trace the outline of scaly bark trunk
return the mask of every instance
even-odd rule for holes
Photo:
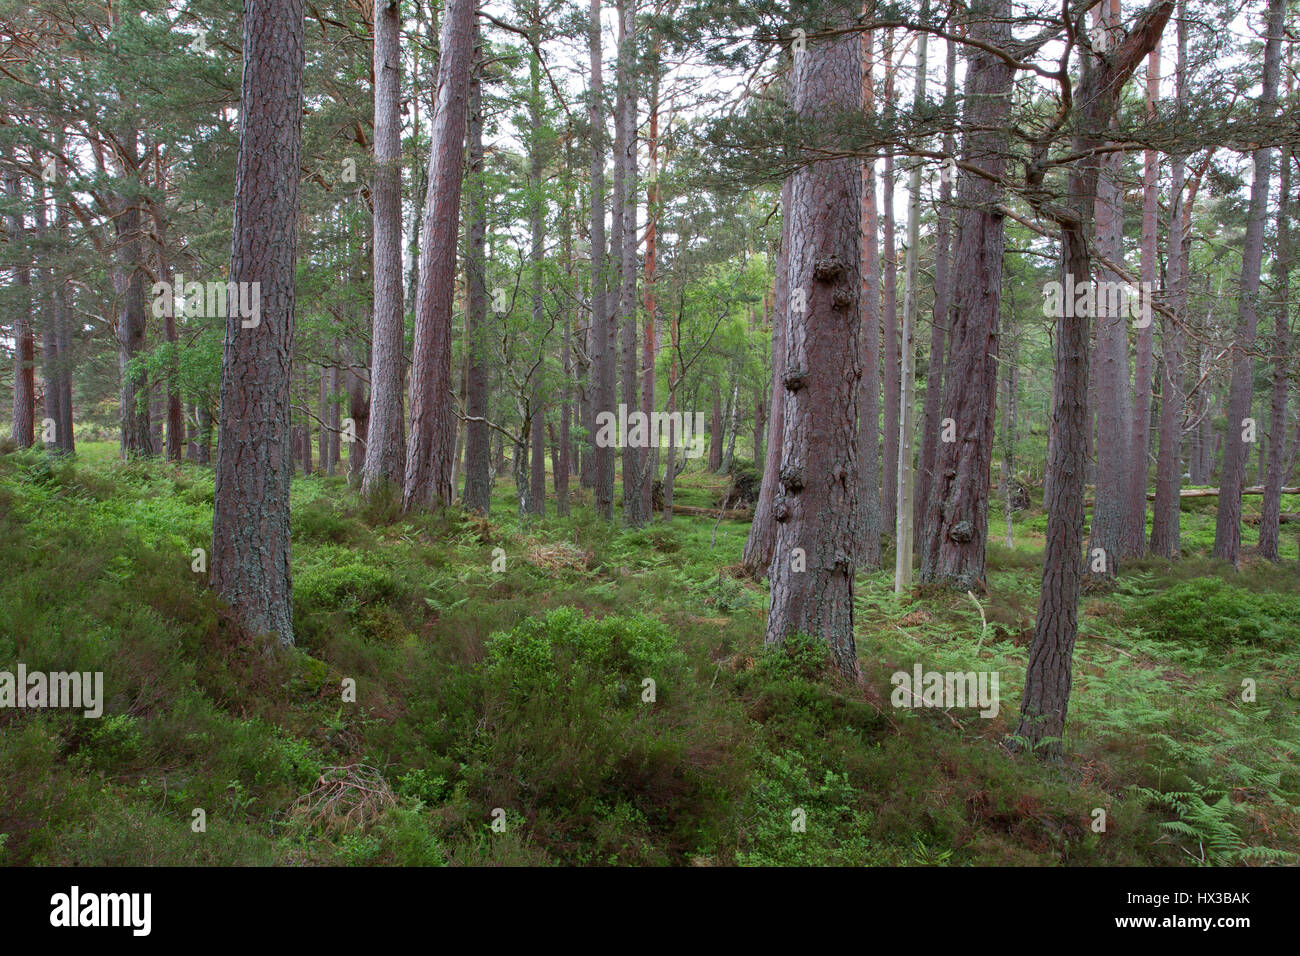
[[[1134,392],[1132,443],[1127,503],[1129,511],[1125,523],[1128,538],[1124,543],[1124,553],[1139,557],[1144,554],[1146,542],[1146,490],[1150,444],[1150,430],[1154,341],[1153,315],[1144,311],[1138,321]],[[1155,289],[1157,262],[1159,159],[1156,150],[1149,149],[1144,152],[1143,206],[1141,248],[1141,278],[1143,291]],[[1160,52],[1158,48],[1148,55],[1146,104],[1148,117],[1154,117],[1159,94]]]
[[[767,644],[780,643],[795,632],[827,640],[840,673],[854,681],[859,673],[853,627],[857,474],[856,445],[858,379],[861,374],[857,330],[860,282],[858,241],[861,175],[858,159],[810,162],[792,175],[789,259],[789,288],[805,291],[807,311],[791,313],[783,387],[787,391],[782,443],[783,459],[774,513],[778,523],[777,541],[770,569],[771,601],[766,631]],[[790,100],[793,112],[803,122],[861,108],[861,56],[858,38],[849,33],[819,41],[795,56]]]
[[[451,394],[451,328],[458,242],[461,185],[476,6],[472,0],[447,0],[441,31],[436,105],[431,124],[428,181],[420,255],[420,282],[417,290],[411,390],[412,414],[402,505],[405,511],[453,501],[451,477],[457,422]]]
[[[1176,322],[1161,314],[1161,343],[1160,416],[1158,430],[1159,449],[1157,459],[1156,496],[1152,511],[1151,553],[1173,559],[1180,551],[1180,512],[1181,448],[1185,408],[1183,340],[1180,323],[1185,315],[1187,270],[1187,251],[1185,161],[1181,152],[1171,156],[1170,215],[1166,276],[1167,309],[1179,318]],[[1177,30],[1177,61],[1175,79],[1175,109],[1180,111],[1186,100],[1186,33],[1185,0],[1180,0]],[[1198,450],[1194,448],[1191,457],[1194,461]]]
[[[1124,522],[1128,514],[1126,503],[1131,469],[1131,443],[1120,440],[1122,435],[1131,434],[1130,383],[1126,317],[1121,309],[1112,307],[1111,296],[1098,294],[1095,298],[1096,338],[1095,342],[1096,448],[1096,485],[1086,574],[1098,578],[1112,578],[1116,575],[1120,558],[1126,556],[1125,541],[1132,541]],[[1101,156],[1094,215],[1096,248],[1099,254],[1117,264],[1123,261],[1123,198],[1120,187],[1122,155],[1114,152]],[[1120,29],[1119,0],[1109,0],[1094,9],[1097,40],[1108,50],[1116,43]],[[1098,289],[1118,288],[1122,280],[1111,268],[1104,266],[1098,270],[1101,284]]]
[[[1265,146],[1254,150],[1252,184],[1242,256],[1242,264],[1222,468],[1212,557],[1231,562],[1236,568],[1240,557],[1241,521],[1241,490],[1244,484],[1248,448],[1244,437],[1245,419],[1250,416],[1253,392],[1254,363],[1251,354],[1254,348],[1258,321],[1259,288],[1272,163],[1272,148]],[[1281,44],[1286,4],[1285,0],[1269,0],[1262,87],[1258,110],[1259,121],[1268,122],[1275,112],[1281,55]]]
[[[489,344],[486,327],[487,305],[485,244],[487,229],[486,188],[483,179],[484,168],[481,36],[475,28],[475,62],[469,97],[468,158],[468,186],[470,193],[466,272],[466,404],[465,479],[462,501],[465,508],[486,515],[490,513],[493,480],[490,457],[491,453],[489,428],[487,420],[489,409]]]
[[[249,0],[243,15],[243,67],[230,281],[260,284],[260,312],[255,326],[246,327],[238,309],[228,309],[223,356],[211,566],[213,588],[228,606],[235,623],[247,634],[274,634],[281,646],[293,645],[290,563],[289,493],[292,468],[290,433],[290,384],[294,326],[298,201],[302,130],[304,52],[304,21],[302,0]]]
[[[595,512],[601,517],[612,521],[615,467],[614,446],[598,443],[599,429],[595,427],[595,418],[602,413],[615,414],[614,354],[610,335],[614,316],[609,301],[608,258],[622,254],[617,243],[606,253],[604,171],[605,167],[603,101],[600,0],[591,0],[588,27],[588,36],[591,72],[588,107],[591,132],[591,253],[592,269],[591,324],[589,335],[589,351],[596,380],[593,394],[592,413],[593,422],[589,430],[592,447],[593,492]],[[619,215],[616,201],[615,216]]]
[[[372,190],[373,206],[373,310],[370,423],[363,470],[362,493],[369,496],[382,484],[400,485],[405,473],[404,396],[404,297],[402,267],[401,156],[401,81],[400,12],[398,0],[382,0],[374,5],[374,169]]]
[[[15,349],[15,358],[11,436],[19,448],[31,448],[35,439],[35,413],[34,340],[32,322],[31,268],[25,233],[25,216],[22,189],[17,171],[8,171],[5,176],[6,188],[13,204],[8,219],[8,234],[13,237],[22,258],[15,269],[17,292],[14,315],[13,330]]]
[[[1072,677],[1072,656],[1077,633],[1078,600],[1081,582],[1087,439],[1089,426],[1086,414],[1089,385],[1090,316],[1062,307],[1056,321],[1052,424],[1048,447],[1049,497],[1044,503],[1048,514],[1039,607],[1029,654],[1024,691],[1016,735],[1030,749],[1048,758],[1061,757]],[[1072,152],[1077,158],[1068,165],[1068,208],[1055,213],[1061,232],[1061,284],[1075,286],[1091,281],[1092,265],[1088,242],[1097,194],[1098,167],[1088,159],[1104,142],[1122,89],[1139,62],[1155,47],[1172,12],[1174,0],[1157,0],[1138,18],[1129,34],[1110,51],[1080,51],[1080,79],[1074,94]]]
[[[857,531],[857,565],[867,569],[879,569],[882,563],[881,450],[880,420],[881,356],[881,303],[879,221],[876,199],[875,154],[862,163],[859,256],[861,280],[858,331],[862,362],[862,372],[858,393],[859,402],[857,448],[859,467]],[[877,108],[874,83],[874,33],[869,31],[862,36],[862,105],[865,112],[874,114]]]
[[[912,584],[914,534],[914,502],[915,480],[913,450],[915,434],[915,333],[918,290],[917,275],[920,232],[921,184],[921,164],[913,158],[909,177],[908,246],[905,264],[905,292],[901,341],[899,447],[897,472],[895,593],[903,594]],[[925,106],[928,35],[922,31],[917,39],[913,110],[920,115]],[[923,0],[920,16],[923,21],[929,17],[929,0]]]
[[[785,390],[783,386],[789,317],[788,275],[791,180],[787,179],[782,189],[782,232],[777,255],[773,294],[772,369],[770,384],[769,431],[759,495],[750,529],[743,552],[742,561],[751,577],[760,578],[767,574],[776,543],[777,527],[773,512],[778,487],[782,453]],[[665,475],[665,512],[669,510],[673,453],[670,445],[668,470]]]
[[[958,234],[952,271],[962,279],[955,287],[950,334],[951,347],[940,417],[954,419],[956,441],[939,443],[925,524],[933,529],[922,555],[920,579],[964,591],[981,585],[984,580],[990,482],[998,379],[997,369],[998,333],[1001,305],[1004,222],[999,206],[1003,193],[996,181],[1004,176],[1010,147],[1006,125],[1014,70],[999,57],[974,48],[966,74],[964,163],[983,169],[990,178],[964,171],[957,182]],[[1008,0],[987,0],[973,11],[972,33],[985,42],[1004,48],[1011,42]]]
[[[1274,310],[1273,371],[1267,465],[1257,548],[1258,555],[1276,563],[1279,559],[1278,546],[1282,488],[1287,472],[1285,454],[1289,381],[1290,335],[1289,275],[1292,255],[1290,222],[1292,198],[1290,194],[1293,156],[1291,149],[1282,153],[1280,176],[1276,258],[1274,272],[1280,299]]]
[[[945,372],[946,347],[951,311],[952,184],[955,177],[946,170],[941,180],[935,243],[935,258],[934,301],[931,319],[931,338],[915,499],[916,519],[913,532],[920,541],[920,550],[924,553],[928,545],[925,539],[930,532],[924,520],[941,438],[940,413]],[[945,98],[946,109],[954,109],[957,42],[948,41]],[[956,156],[956,136],[950,131],[944,134],[943,147],[946,156]]]
[[[883,530],[893,533],[896,528],[900,379],[899,318],[897,306],[897,258],[894,198],[895,186],[895,159],[891,149],[885,156],[882,199],[883,211],[883,328],[884,398],[883,469],[881,498]],[[883,55],[885,60],[884,115],[887,128],[896,120],[895,90],[894,35],[892,28],[885,31]]]
[[[635,0],[622,0],[618,5],[620,16],[618,72],[618,109],[616,121],[619,125],[621,135],[616,163],[622,171],[620,179],[621,189],[615,189],[624,206],[620,222],[621,256],[619,308],[622,330],[622,398],[630,413],[638,408],[641,400],[639,382],[639,353],[637,345],[637,220],[638,216],[637,135],[638,97],[635,78],[636,64]],[[645,448],[635,446],[624,437],[622,457],[623,521],[630,527],[642,527],[649,516],[642,509],[643,496],[641,484],[647,475],[644,468]]]

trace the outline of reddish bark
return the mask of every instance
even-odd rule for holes
[[[382,0],[374,5],[374,169],[372,189],[373,209],[373,297],[370,425],[363,469],[362,494],[371,495],[382,484],[400,485],[405,472],[404,397],[404,347],[405,333],[402,264],[401,157],[401,79],[400,12],[397,0]]]
[[[304,24],[302,0],[249,0],[244,11],[244,55],[230,281],[260,284],[260,310],[255,327],[246,327],[238,309],[228,309],[223,356],[211,566],[213,586],[242,630],[252,634],[274,634],[282,647],[293,643],[290,567],[289,491],[293,467],[290,425],[290,383],[293,342],[304,57]]]
[[[926,524],[926,509],[932,484],[941,435],[940,415],[946,357],[946,344],[951,318],[952,285],[951,278],[952,215],[952,175],[944,175],[941,181],[935,244],[934,302],[931,320],[931,338],[917,478],[915,533],[919,550],[923,555],[929,546],[926,539],[935,529]],[[955,103],[955,83],[957,42],[948,41],[945,102],[951,109]],[[944,134],[943,149],[946,156],[954,156],[956,148],[955,135],[950,131]]]
[[[1078,602],[1083,566],[1081,559],[1088,424],[1090,317],[1062,309],[1056,322],[1052,420],[1048,446],[1048,466],[1051,476],[1044,505],[1048,513],[1040,597],[1016,736],[1044,757],[1059,757],[1063,751],[1063,737],[1072,679],[1072,656],[1077,633]],[[1068,165],[1068,206],[1050,211],[1062,229],[1061,281],[1088,282],[1093,272],[1088,241],[1097,193],[1098,165],[1087,160],[1103,143],[1123,87],[1140,61],[1158,42],[1173,9],[1173,0],[1156,0],[1138,19],[1129,34],[1108,53],[1081,52],[1079,84],[1073,92],[1074,130],[1071,147],[1076,159]],[[1030,187],[1042,185],[1031,176]]]
[[[777,541],[770,568],[771,602],[766,632],[767,643],[780,643],[796,632],[828,641],[840,673],[856,680],[858,664],[853,630],[857,475],[856,445],[857,397],[861,372],[857,331],[860,284],[858,236],[861,180],[861,164],[853,158],[810,163],[793,174],[790,189],[789,289],[806,293],[806,311],[790,313],[783,385],[786,392],[782,442],[782,464],[774,511],[778,524]],[[861,56],[858,38],[847,34],[818,42],[795,56],[792,74],[791,108],[803,122],[861,109]]]
[[[984,170],[986,175],[963,172],[957,184],[958,234],[952,269],[961,279],[954,291],[950,333],[951,354],[945,376],[941,415],[955,422],[955,442],[939,442],[924,522],[928,530],[921,556],[921,580],[968,591],[983,582],[998,376],[997,362],[1004,240],[1003,216],[999,207],[1003,192],[996,181],[1005,174],[1009,144],[1006,122],[1014,71],[1002,58],[973,47],[966,75],[964,122],[967,126],[963,163]],[[990,0],[977,10],[970,32],[985,43],[1005,49],[1011,41],[1009,0]]]
[[[1252,183],[1244,242],[1227,414],[1213,556],[1237,565],[1240,555],[1241,527],[1241,490],[1245,483],[1246,461],[1249,449],[1245,436],[1245,420],[1250,416],[1253,393],[1253,352],[1257,331],[1260,278],[1272,163],[1272,147],[1263,146],[1254,150]],[[1269,121],[1275,112],[1281,55],[1281,42],[1286,0],[1269,0],[1263,78],[1258,114],[1261,121]]]
[[[460,200],[476,5],[472,0],[447,0],[441,31],[436,105],[431,123],[428,180],[420,254],[420,276],[416,299],[411,391],[412,410],[403,495],[403,510],[451,503],[454,491],[451,484],[457,424],[451,389],[451,335],[459,225]]]

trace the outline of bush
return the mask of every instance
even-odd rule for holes
[[[542,617],[528,619],[509,632],[493,634],[486,643],[489,673],[508,676],[516,689],[554,690],[587,679],[607,678],[611,690],[621,686],[623,695],[631,696],[626,684],[652,675],[658,683],[685,663],[685,657],[661,622],[639,615],[589,619],[572,607],[560,607]]]
[[[1129,615],[1129,622],[1141,625],[1145,632],[1156,639],[1219,648],[1241,645],[1282,649],[1300,630],[1300,597],[1280,594],[1257,593],[1236,586],[1217,578],[1205,578],[1182,582],[1146,598]]]
[[[299,575],[293,586],[297,613],[308,613],[356,607],[389,600],[397,596],[401,590],[400,585],[387,570],[358,563],[351,563],[331,567],[313,568]]]
[[[725,507],[731,508],[740,507],[755,508],[758,499],[762,480],[761,471],[751,462],[739,459],[733,459],[728,471],[730,482],[725,501]]]

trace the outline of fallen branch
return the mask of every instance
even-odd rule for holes
[[[740,520],[747,521],[752,520],[753,514],[749,509],[724,509],[720,512],[712,508],[704,508],[673,504],[671,513],[692,516],[698,516],[716,518],[721,513],[721,517],[730,520]]]

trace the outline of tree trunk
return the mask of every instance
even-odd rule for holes
[[[941,179],[935,246],[934,304],[931,319],[931,338],[915,499],[916,519],[913,532],[921,539],[920,547],[923,554],[928,545],[924,538],[930,531],[924,520],[941,438],[940,414],[945,370],[947,337],[950,323],[951,299],[952,195],[955,166],[947,166]],[[947,44],[947,60],[945,94],[946,109],[954,109],[957,43],[950,40]],[[955,135],[950,131],[944,134],[943,149],[946,156],[955,157],[956,149]]]
[[[1257,548],[1257,554],[1273,562],[1279,561],[1278,545],[1282,488],[1287,472],[1285,454],[1289,381],[1290,336],[1289,276],[1292,253],[1290,227],[1293,150],[1287,149],[1282,154],[1280,174],[1277,244],[1274,272],[1280,300],[1274,310],[1273,371],[1267,465]]]
[[[290,438],[290,362],[294,333],[295,282],[303,98],[304,24],[302,0],[249,0],[243,18],[243,67],[230,281],[260,283],[260,309],[255,327],[246,327],[238,309],[228,309],[223,356],[211,566],[212,584],[241,630],[249,635],[274,634],[282,647],[293,644],[290,562],[289,492],[292,469]]]
[[[722,466],[724,433],[722,397],[721,388],[715,383],[712,389],[712,401],[710,423],[709,472],[714,473],[720,472]]]
[[[490,512],[493,481],[489,427],[487,420],[489,409],[489,342],[486,325],[487,305],[485,244],[487,229],[486,188],[483,181],[484,165],[482,86],[482,50],[480,32],[475,28],[475,61],[469,96],[468,161],[469,215],[466,270],[466,360],[465,381],[466,403],[465,480],[462,501],[465,508],[487,516]]]
[[[58,358],[56,388],[60,396],[58,404],[60,416],[57,431],[58,447],[62,453],[69,455],[75,452],[72,394],[73,355],[71,345],[72,310],[69,299],[69,279],[67,271],[60,261],[55,267],[53,302]],[[69,236],[66,204],[56,202],[54,233],[56,248],[68,249]],[[62,151],[64,139],[61,130],[56,137],[56,146]],[[63,166],[61,160],[56,158],[56,179],[62,174]]]
[[[725,474],[730,474],[734,457],[734,452],[736,437],[739,427],[738,423],[739,411],[739,376],[741,371],[738,366],[733,374],[733,381],[729,408],[726,445],[720,471]]]
[[[1125,525],[1131,469],[1131,443],[1118,439],[1132,430],[1128,338],[1125,311],[1111,307],[1111,295],[1095,296],[1096,340],[1095,392],[1097,405],[1096,488],[1086,573],[1093,577],[1114,578],[1131,536]],[[1094,214],[1096,252],[1115,263],[1123,263],[1123,197],[1120,185],[1123,157],[1118,151],[1101,156]],[[1107,49],[1112,47],[1121,30],[1119,0],[1109,0],[1094,9],[1096,31]],[[1109,266],[1100,267],[1101,288],[1118,288],[1121,278]]]
[[[591,225],[590,230],[592,271],[591,322],[589,333],[589,351],[596,381],[593,395],[592,412],[593,421],[589,433],[592,444],[593,496],[596,513],[607,520],[613,519],[614,446],[600,444],[594,419],[602,413],[614,414],[614,359],[610,335],[614,310],[609,307],[608,268],[605,229],[604,171],[605,167],[603,101],[600,0],[591,0],[588,27],[589,50],[591,71],[588,106],[591,135]],[[608,255],[622,254],[617,247],[609,250]]]
[[[401,90],[400,9],[397,0],[382,0],[374,5],[374,106],[373,241],[372,245],[373,287],[371,390],[370,416],[361,492],[368,497],[382,485],[400,486],[406,471],[404,423],[405,324],[402,265],[401,156]]]
[[[1024,691],[1016,736],[1031,750],[1050,758],[1061,757],[1072,676],[1072,655],[1077,633],[1078,600],[1083,566],[1081,559],[1088,428],[1090,317],[1085,310],[1061,308],[1056,319],[1052,427],[1048,442],[1049,498],[1044,502],[1048,515],[1039,608],[1029,654]],[[1056,214],[1061,231],[1061,285],[1070,287],[1091,282],[1092,266],[1088,242],[1097,194],[1098,167],[1087,159],[1104,143],[1122,89],[1139,62],[1155,47],[1172,12],[1173,0],[1156,0],[1136,21],[1130,33],[1110,51],[1080,51],[1080,79],[1074,93],[1075,112],[1072,151],[1077,158],[1068,165],[1068,210]]]
[[[645,315],[642,334],[641,383],[641,409],[648,422],[656,409],[656,381],[657,319],[655,289],[657,263],[658,187],[659,44],[657,36],[651,41],[650,72],[648,98],[649,123],[648,140],[648,162],[646,246],[644,258],[644,291]],[[642,517],[648,521],[653,516],[653,477],[657,469],[659,446],[656,440],[643,453],[640,480]]]
[[[777,541],[770,569],[771,601],[765,637],[768,644],[780,643],[796,632],[828,641],[840,674],[855,681],[859,673],[853,627],[857,475],[856,442],[858,380],[861,374],[858,340],[860,277],[858,238],[861,180],[860,161],[849,158],[811,162],[792,174],[790,192],[789,288],[805,292],[807,310],[790,314],[783,385],[787,393],[782,442],[783,460],[774,511],[778,524]],[[861,56],[858,38],[848,33],[822,40],[795,55],[790,99],[793,112],[803,123],[861,108]]]
[[[921,163],[913,158],[909,178],[909,202],[907,232],[908,246],[905,263],[905,291],[901,342],[899,444],[895,536],[896,542],[895,593],[902,594],[912,583],[914,535],[914,490],[913,447],[915,432],[915,332],[918,290],[917,274],[920,233],[921,181]],[[923,32],[918,35],[916,46],[916,78],[914,84],[914,111],[919,115],[925,107],[928,36]],[[923,0],[920,15],[923,21],[929,17],[929,1]]]
[[[47,451],[57,453],[59,449],[58,440],[58,425],[62,417],[59,407],[61,393],[57,385],[58,363],[57,327],[53,304],[54,277],[51,265],[54,247],[50,240],[44,184],[38,180],[34,186],[34,226],[35,294],[30,314],[40,316],[42,363],[43,407],[42,433],[46,433],[44,426],[52,423],[53,431],[44,442]],[[35,416],[33,411],[33,428]]]
[[[546,204],[544,196],[542,141],[541,66],[535,51],[529,57],[530,88],[528,102],[530,130],[528,147],[529,161],[528,183],[531,193],[529,212],[531,245],[529,253],[532,327],[534,335],[541,336],[544,320],[543,278]],[[539,359],[532,367],[532,411],[530,491],[527,510],[531,514],[545,516],[545,433],[547,409],[543,393],[543,381],[546,371],[544,363]],[[535,21],[531,28],[533,43],[540,43],[540,12],[534,7]],[[544,354],[545,341],[539,343],[539,354]]]
[[[894,196],[895,188],[895,160],[891,149],[885,156],[882,199],[883,211],[883,269],[883,368],[884,395],[883,472],[881,495],[882,530],[895,531],[897,514],[898,444],[900,409],[900,360],[897,297],[897,258]],[[884,113],[885,124],[889,128],[896,120],[895,90],[894,35],[892,28],[885,31],[883,55],[885,60]]]
[[[8,227],[9,235],[13,237],[22,258],[15,270],[17,291],[13,327],[15,361],[11,436],[19,448],[32,447],[35,439],[35,381],[34,370],[35,352],[32,318],[30,247],[26,245],[24,199],[19,177],[17,171],[10,171],[5,174],[6,185],[12,204]]]
[[[151,455],[152,451],[148,394],[143,372],[133,373],[128,365],[145,349],[145,314],[142,230],[140,200],[134,196],[124,195],[119,198],[115,219],[116,247],[112,272],[114,289],[118,304],[116,328],[121,389],[120,395],[121,447],[123,458]],[[123,177],[137,174],[136,131],[130,130],[122,135],[120,148]]]
[[[1124,524],[1129,538],[1123,543],[1125,555],[1142,556],[1146,549],[1146,487],[1149,468],[1150,432],[1154,338],[1152,315],[1144,311],[1138,321],[1134,393],[1132,442],[1127,503],[1129,511]],[[1157,264],[1159,157],[1155,150],[1147,149],[1144,155],[1143,203],[1141,249],[1141,276],[1143,295],[1155,288]],[[1154,117],[1159,94],[1160,52],[1158,47],[1148,55],[1146,105],[1148,117]]]
[[[956,284],[950,331],[950,354],[945,376],[942,416],[955,422],[955,441],[939,443],[925,522],[932,529],[921,562],[921,579],[964,591],[981,585],[984,580],[990,479],[998,382],[997,361],[1005,225],[999,207],[1003,192],[996,181],[1005,175],[1009,143],[1005,120],[1009,111],[1013,69],[1000,58],[982,50],[973,49],[966,74],[964,163],[983,169],[993,180],[963,170],[957,187],[958,236],[952,269],[962,280]],[[1003,48],[1010,42],[1009,0],[984,0],[973,12],[972,33],[984,41]]]
[[[441,30],[436,106],[431,123],[428,181],[420,255],[420,282],[417,290],[411,390],[412,414],[403,493],[403,509],[409,511],[434,504],[450,504],[454,495],[451,478],[457,423],[451,391],[451,331],[458,242],[461,185],[476,7],[472,0],[447,0]]]
[[[777,255],[773,294],[772,329],[772,371],[770,383],[769,430],[761,484],[752,524],[743,551],[742,562],[751,577],[760,578],[767,574],[776,543],[777,527],[773,511],[779,483],[782,453],[785,390],[783,385],[786,356],[789,315],[788,272],[791,211],[791,179],[787,178],[781,193],[782,217],[782,232]],[[669,506],[673,452],[670,444],[668,471],[665,476],[665,513]]]
[[[1003,367],[1004,394],[1002,424],[1002,460],[1001,471],[1005,534],[1005,546],[1009,549],[1014,548],[1013,519],[1013,494],[1015,485],[1014,448],[1017,435],[1018,401],[1019,384],[1018,379],[1018,352],[1016,336],[1008,329],[1004,340],[1006,357]]]
[[[862,163],[859,256],[861,279],[858,329],[863,369],[858,392],[859,409],[857,447],[859,467],[858,499],[857,564],[866,569],[879,569],[882,563],[881,452],[880,418],[881,358],[881,303],[879,219],[876,201],[876,158],[872,154]],[[874,33],[866,32],[862,36],[861,77],[863,110],[871,116],[877,109],[874,82]]]
[[[1252,403],[1254,368],[1252,355],[1256,337],[1260,279],[1272,160],[1272,147],[1264,146],[1254,150],[1252,184],[1242,256],[1242,263],[1222,468],[1212,556],[1238,565],[1240,554],[1241,524],[1241,489],[1244,483],[1248,447],[1244,434]],[[1286,4],[1284,0],[1269,0],[1262,87],[1258,110],[1260,122],[1268,122],[1274,115],[1281,56],[1281,43]]]
[[[1188,231],[1186,227],[1185,162],[1181,152],[1171,156],[1170,211],[1169,234],[1166,256],[1167,309],[1179,318],[1175,322],[1161,315],[1162,376],[1160,383],[1159,451],[1157,460],[1156,495],[1152,512],[1151,553],[1173,559],[1180,551],[1180,511],[1181,447],[1185,406],[1183,390],[1184,361],[1181,322],[1185,315],[1186,299]],[[1175,78],[1175,110],[1182,110],[1186,95],[1186,35],[1185,0],[1180,0],[1177,22],[1177,58]]]

